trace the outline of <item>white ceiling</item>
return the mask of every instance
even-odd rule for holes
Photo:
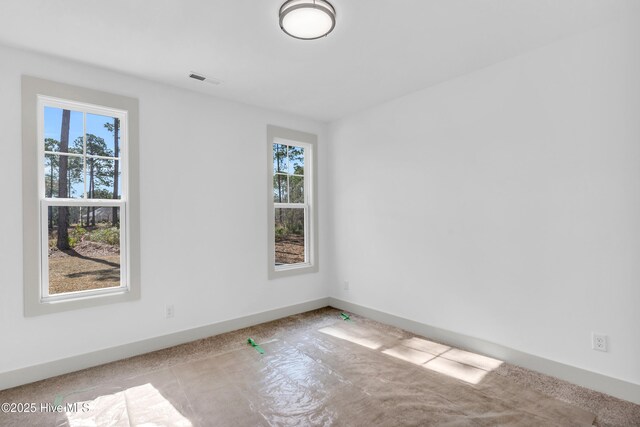
[[[639,4],[639,0],[332,0],[338,14],[336,29],[328,37],[313,41],[301,41],[286,36],[278,26],[278,10],[283,0],[0,0],[0,43],[55,55],[230,99],[328,121],[469,72],[620,17]],[[191,69],[222,80],[219,86],[200,83],[186,77]]]

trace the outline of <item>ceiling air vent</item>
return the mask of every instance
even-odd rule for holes
[[[217,79],[204,76],[203,74],[194,72],[190,72],[189,77],[196,80],[205,82],[206,83],[217,85],[221,83],[221,81]]]

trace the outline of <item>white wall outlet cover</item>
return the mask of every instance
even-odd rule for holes
[[[594,333],[592,335],[592,347],[594,350],[606,352],[608,347],[608,339],[606,335]]]
[[[174,306],[172,305],[166,305],[165,308],[165,318],[173,318],[174,316]]]

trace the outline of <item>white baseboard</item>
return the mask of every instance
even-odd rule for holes
[[[0,390],[18,386],[64,374],[174,346],[312,310],[330,306],[355,313],[456,347],[487,355],[520,366],[629,401],[640,404],[640,385],[596,373],[529,354],[487,341],[438,328],[371,308],[334,298],[329,297],[249,315],[204,326],[105,349],[11,371],[0,373]]]
[[[316,309],[326,307],[330,304],[328,298],[319,299],[253,314],[230,320],[219,322],[204,326],[105,349],[6,372],[0,373],[0,390],[18,386],[64,374],[159,350],[216,335]]]
[[[640,404],[640,385],[589,371],[526,353],[484,340],[431,326],[364,306],[330,297],[328,302],[332,307],[355,313],[383,323],[397,327],[441,342],[450,345],[496,358],[515,365],[548,375],[625,400]]]

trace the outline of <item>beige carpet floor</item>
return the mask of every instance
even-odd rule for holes
[[[358,316],[343,321],[338,310],[326,308],[267,323],[0,392],[0,402],[28,402],[67,405],[64,412],[0,413],[0,426],[87,426],[91,425],[246,426],[332,425],[359,426],[433,425],[438,426],[640,426],[640,406],[580,387],[490,358],[458,349]],[[263,350],[263,355],[246,343],[247,337],[253,337]]]

